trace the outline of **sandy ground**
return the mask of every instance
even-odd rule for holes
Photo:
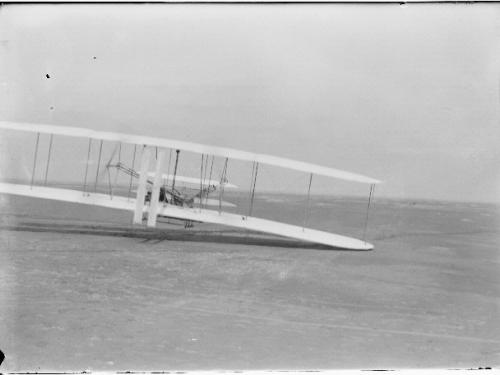
[[[499,209],[495,206],[462,203],[377,201],[372,211],[367,239],[375,243],[375,251],[361,252],[327,249],[271,237],[254,235],[201,225],[186,231],[179,226],[165,225],[163,230],[152,231],[131,227],[129,213],[20,198],[4,198],[0,220],[0,347],[7,356],[1,370],[94,370],[293,369],[429,367],[456,368],[500,365]],[[358,237],[362,236],[365,201],[314,198],[309,226]],[[255,215],[301,222],[301,207],[296,197],[262,196],[257,203]]]

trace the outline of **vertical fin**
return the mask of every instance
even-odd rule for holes
[[[146,192],[147,174],[148,172],[151,153],[150,148],[144,147],[142,152],[140,170],[139,183],[137,191],[136,200],[136,205],[134,213],[133,224],[142,224],[143,210],[145,199]]]
[[[156,165],[153,186],[150,203],[147,225],[149,227],[155,227],[157,218],[158,205],[159,203],[162,175],[161,173],[163,160],[165,156],[165,151],[161,149],[157,156]]]

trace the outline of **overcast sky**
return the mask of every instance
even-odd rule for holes
[[[499,4],[391,5],[9,5],[0,7],[0,117],[4,120],[39,122],[167,137],[278,155],[364,174],[385,181],[377,189],[377,196],[500,202],[500,124],[499,119],[500,15]],[[307,177],[288,176],[265,168],[256,188],[268,191],[281,181],[280,189],[306,189]],[[2,156],[3,175],[16,172],[6,167],[16,152],[31,169],[34,138],[12,140],[3,133],[3,143],[10,142],[9,155]],[[55,156],[58,177],[71,176],[65,172],[85,158],[85,144],[76,147],[60,146]],[[313,185],[313,192],[368,192],[368,186],[349,188],[319,178]],[[246,188],[252,169],[235,164],[228,177]]]

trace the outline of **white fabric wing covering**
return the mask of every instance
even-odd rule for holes
[[[340,248],[356,250],[369,250],[373,248],[372,244],[353,238],[316,230],[259,218],[243,216],[224,212],[220,213],[214,210],[181,207],[167,204],[158,207],[158,216],[223,225],[282,236],[324,245]],[[125,197],[94,193],[86,193],[76,190],[65,189],[5,183],[0,183],[0,193],[46,199],[97,206],[129,211],[134,212],[136,201]],[[149,206],[144,204],[143,212],[148,212]]]
[[[314,174],[350,181],[369,184],[375,184],[380,183],[380,181],[369,177],[349,172],[290,159],[263,154],[254,153],[228,148],[212,146],[169,139],[127,134],[110,132],[96,131],[91,129],[41,124],[0,121],[0,129],[5,129],[61,135],[73,137],[80,137],[111,141],[117,141],[125,143],[145,145],[182,150],[196,153],[205,154],[228,158],[261,163]]]

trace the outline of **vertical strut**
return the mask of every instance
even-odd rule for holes
[[[133,173],[131,173],[130,176],[129,188],[127,197],[128,201],[130,199],[130,195],[132,186]],[[135,165],[136,151],[137,145],[134,145],[134,150],[132,162],[132,170],[133,170]]]
[[[148,147],[144,146],[142,151],[140,168],[139,181],[136,196],[136,203],[134,212],[133,223],[136,224],[141,224],[142,222],[145,203],[145,199],[147,191],[146,187],[149,167],[151,155],[151,151]]]
[[[106,168],[108,175],[108,183],[110,196],[111,200],[113,196],[113,193],[111,181],[111,174],[109,168],[109,167]]]
[[[167,173],[166,181],[164,180],[164,190],[166,193],[166,188],[168,187],[168,183],[170,171],[171,161],[172,153],[172,149],[170,149],[169,155],[169,159]],[[165,192],[164,197],[164,201],[168,200],[167,199],[167,196]]]
[[[203,176],[203,188],[205,189],[206,185],[207,187],[207,189],[206,196],[208,200],[209,189],[209,185],[207,185],[206,181],[207,172],[208,168],[208,162],[209,156],[210,155],[206,154],[205,159],[204,169]],[[200,202],[202,205],[202,201],[203,199],[201,193],[200,195]],[[203,190],[202,191],[203,193]]]
[[[172,192],[176,193],[175,192],[174,190],[175,188],[175,182],[177,170],[179,157],[180,150],[176,150],[176,157],[174,169],[174,172],[172,184]]]
[[[214,155],[212,155],[212,159],[211,164],[209,177],[208,181],[208,185],[210,186],[211,178],[212,180],[212,175],[214,160]],[[206,199],[206,205],[208,202],[208,193]]]
[[[32,188],[34,181],[34,179],[36,167],[37,156],[39,144],[40,133],[37,133],[37,134],[34,157],[32,175],[30,188]]]
[[[91,148],[91,144],[92,140],[93,139],[89,138],[88,152],[87,157],[85,173],[83,190],[85,195],[87,188],[87,180],[89,163]]]
[[[153,184],[150,201],[147,224],[148,227],[155,227],[156,225],[159,201],[160,197],[161,182],[162,176],[162,166],[165,155],[165,150],[161,149],[157,156]]]
[[[203,173],[204,159],[204,155],[202,152],[201,159],[200,178],[200,188],[199,205],[200,211],[201,213],[202,205],[202,201],[203,183]]]
[[[365,222],[364,230],[363,235],[363,241],[365,241],[366,234],[368,222],[370,205],[371,204],[372,196],[374,193],[375,185],[371,183],[370,188],[369,198],[368,202],[366,215]]]
[[[226,158],[221,176],[220,184],[219,186],[221,187],[219,193],[219,215],[221,214],[222,202],[222,198],[224,191],[224,183],[226,178],[227,172],[228,158]]]
[[[121,154],[122,144],[120,141],[119,143],[118,160],[117,165],[121,165]],[[120,169],[118,168],[116,168],[116,172],[114,180],[114,185],[118,184],[117,183],[118,175],[120,171]]]
[[[50,135],[49,148],[47,158],[47,163],[46,168],[44,181],[44,185],[48,184],[47,183],[47,179],[49,168],[50,159],[52,146],[53,138],[53,134]]]
[[[259,164],[258,162],[254,162],[254,167],[255,165],[253,176],[253,184],[251,194],[250,205],[249,210],[249,214],[246,216],[251,216],[253,208],[253,204],[254,200],[256,183],[258,170]]]
[[[249,193],[249,199],[251,199],[251,195],[253,183],[255,171],[255,161],[253,161],[252,164],[252,169],[250,182]]]
[[[310,175],[308,188],[307,199],[306,207],[305,208],[304,213],[303,232],[306,226],[309,214],[310,198],[310,193],[312,181],[313,174],[311,173]]]
[[[100,146],[98,160],[96,175],[94,187],[94,193],[96,192],[98,180],[100,166],[101,156],[102,152],[103,140],[100,141]]]

